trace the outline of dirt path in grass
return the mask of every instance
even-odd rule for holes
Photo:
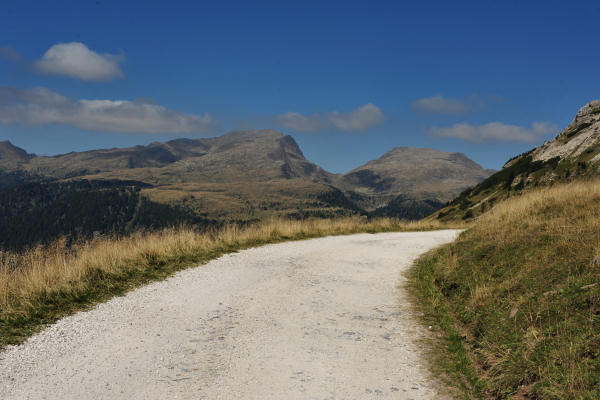
[[[184,271],[167,280],[144,287],[85,312],[64,319],[22,345],[9,348],[0,355],[0,399],[340,399],[443,399],[429,377],[418,341],[424,333],[411,314],[406,293],[400,286],[404,282],[403,274],[415,257],[431,248],[454,239],[459,231],[447,230],[430,232],[369,234],[333,237],[271,245],[224,256],[203,266]]]

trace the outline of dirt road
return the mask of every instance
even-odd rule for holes
[[[144,287],[85,312],[64,319],[22,345],[0,352],[0,399],[348,399],[441,399],[427,372],[418,340],[424,333],[411,314],[406,293],[401,287],[403,275],[415,257],[433,247],[454,239],[459,231],[447,230],[434,232],[367,234],[335,237],[271,245],[224,256],[206,265],[184,271],[167,280]]]

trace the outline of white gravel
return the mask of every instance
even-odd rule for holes
[[[203,266],[186,270],[165,281],[143,287],[84,312],[63,319],[20,346],[10,347],[0,354],[0,399],[371,399],[440,399],[444,394],[440,393],[427,371],[418,339],[425,333],[411,314],[406,294],[402,286],[404,273],[416,256],[431,248],[454,239],[459,231],[445,230],[436,232],[363,234],[270,245],[224,256]]]

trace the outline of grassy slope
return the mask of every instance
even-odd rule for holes
[[[469,220],[484,213],[497,203],[508,198],[539,187],[580,180],[594,179],[600,175],[600,167],[595,159],[600,156],[600,144],[597,137],[600,130],[600,103],[593,102],[582,108],[573,122],[553,140],[509,160],[502,169],[474,187],[466,190],[446,206],[428,218],[444,221],[462,220]],[[547,155],[540,158],[543,154]]]
[[[184,268],[197,265],[226,253],[264,244],[334,235],[368,232],[423,230],[440,228],[439,223],[406,223],[391,219],[377,219],[368,221],[362,218],[345,218],[341,219],[316,219],[300,221],[282,220],[272,220],[245,227],[229,226],[211,233],[200,234],[189,229],[171,229],[158,232],[137,234],[119,239],[105,238],[67,248],[64,242],[59,241],[48,247],[38,247],[24,253],[0,253],[0,348],[10,344],[17,344],[59,318],[87,308],[136,287],[155,280],[163,279]]]
[[[428,217],[429,221],[436,219],[443,221],[470,220],[486,212],[496,204],[510,197],[518,196],[531,190],[536,190],[540,187],[580,180],[592,179],[598,176],[598,167],[583,161],[572,160],[568,159],[560,160],[556,158],[545,161],[532,161],[529,155],[521,155],[519,159],[476,186],[465,191],[439,211]],[[588,157],[585,153],[581,158]]]
[[[563,399],[599,399],[600,393],[600,181],[574,183],[533,191],[500,203],[477,220],[473,227],[462,234],[457,241],[421,257],[412,272],[411,285],[415,294],[422,302],[426,317],[444,336],[442,343],[446,351],[437,356],[440,365],[468,397]]]

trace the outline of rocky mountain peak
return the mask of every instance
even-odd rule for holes
[[[597,122],[600,117],[600,100],[595,100],[590,102],[581,108],[580,108],[575,117],[569,126],[564,130],[567,132],[578,129],[591,123]]]
[[[478,183],[490,175],[491,171],[484,170],[481,166],[460,153],[445,152],[427,148],[396,147],[384,155],[357,168],[342,176],[339,181],[340,187],[352,194],[361,208],[369,210],[383,206],[391,200],[399,196],[404,199],[435,200],[439,202],[448,201],[463,190]]]
[[[600,100],[593,100],[584,106],[578,111],[576,115],[575,120],[576,121],[581,118],[600,113]]]
[[[479,165],[462,153],[458,152],[452,152],[440,151],[428,148],[416,148],[403,146],[401,147],[396,147],[386,153],[378,159],[370,162],[371,164],[402,160],[406,162],[418,163],[419,164],[435,160],[443,160],[449,163],[460,164],[475,170],[484,169]]]
[[[565,129],[554,139],[531,151],[531,156],[534,161],[545,161],[557,157],[563,159],[567,158],[576,159],[585,154],[585,161],[591,161],[594,163],[600,160],[600,150],[595,149],[600,142],[600,100],[596,100],[587,104],[579,110],[570,125]]]
[[[276,140],[281,138],[286,135],[274,130],[235,130],[237,131],[232,131],[218,138],[223,141],[232,140],[240,141],[238,140]]]
[[[0,142],[0,160],[4,161],[21,162],[26,162],[34,156],[29,154],[24,150],[18,147],[13,145],[10,141],[6,140]]]
[[[297,143],[292,136],[288,135],[286,135],[281,138],[281,142],[282,146],[287,152],[292,154],[300,158],[305,158],[303,153]]]

